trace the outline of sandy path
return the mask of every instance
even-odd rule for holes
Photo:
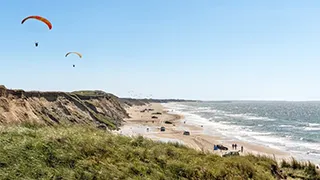
[[[126,109],[129,114],[131,118],[125,119],[126,121],[119,132],[119,133],[130,136],[142,135],[142,136],[156,140],[165,141],[179,142],[184,144],[190,147],[198,150],[220,154],[226,153],[219,151],[213,151],[214,144],[221,144],[228,147],[230,151],[232,149],[231,145],[235,142],[238,146],[238,151],[242,145],[244,150],[243,154],[251,153],[256,154],[266,155],[278,158],[276,159],[288,158],[289,154],[281,151],[260,145],[239,141],[234,141],[227,139],[223,137],[213,136],[204,134],[203,129],[201,126],[190,125],[184,122],[183,116],[174,114],[170,114],[165,110],[161,104],[157,103],[147,105],[143,106],[134,106]],[[184,130],[188,130],[190,132],[190,136],[183,135]],[[161,125],[166,128],[166,132],[161,132],[160,129]],[[140,112],[145,109],[154,109],[151,111]],[[165,124],[166,120],[167,121],[173,124]],[[152,118],[152,116],[156,116],[158,118]],[[160,114],[152,114],[154,113],[162,113]]]

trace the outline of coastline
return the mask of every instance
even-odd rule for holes
[[[239,153],[242,155],[252,154],[259,155],[264,155],[277,159],[275,160],[287,159],[291,157],[290,154],[280,150],[256,144],[243,141],[226,139],[225,137],[214,135],[209,135],[204,133],[204,128],[200,126],[184,123],[184,116],[180,114],[174,114],[166,109],[159,103],[153,103],[141,106],[134,106],[126,108],[130,118],[125,119],[125,122],[118,133],[129,136],[136,136],[140,135],[153,140],[167,142],[179,142],[191,148],[202,151],[221,155],[231,150],[232,150],[232,144],[237,144],[238,146],[237,150],[240,150],[240,147],[243,146],[243,153]],[[218,144],[221,144],[229,149],[228,151],[213,150],[214,145]],[[190,131],[190,136],[183,135],[184,130]],[[162,126],[166,128],[164,132],[159,131]],[[141,112],[146,109],[152,109],[152,111]]]

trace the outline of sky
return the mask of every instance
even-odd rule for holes
[[[102,90],[123,97],[135,96],[144,97],[151,95],[155,98],[176,98],[206,100],[320,100],[320,0],[272,0],[266,1],[244,0],[136,0],[103,0],[81,1],[10,0],[2,2],[0,9],[1,15],[0,41],[0,83],[8,88],[30,90],[51,91]],[[29,20],[21,25],[21,20],[30,15],[40,15],[50,20],[53,26],[52,30],[47,29],[46,25],[36,20]],[[68,51],[76,51],[82,53],[82,59],[74,55],[63,57]],[[34,46],[35,41],[39,41],[39,48]]]

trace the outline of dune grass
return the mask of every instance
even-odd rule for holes
[[[112,95],[110,94],[100,90],[83,90],[81,91],[74,91],[70,93],[72,94],[86,96],[97,96]]]
[[[87,126],[69,126],[47,127],[39,125],[30,125],[26,124],[22,126],[1,126],[0,131],[0,179],[153,179],[230,179],[234,180],[241,179],[275,179],[275,175],[271,171],[272,165],[277,166],[276,162],[271,158],[253,156],[235,157],[224,158],[190,149],[182,145],[173,143],[160,143],[145,139],[141,137],[131,138],[113,134]],[[284,167],[294,173],[296,171],[290,166]],[[312,175],[312,177],[318,177],[318,175]]]
[[[319,176],[317,171],[316,170],[316,166],[310,162],[300,162],[293,158],[290,161],[282,160],[280,164],[280,167],[284,170],[285,170],[287,175],[290,177],[300,179],[311,179],[320,180],[320,176]]]

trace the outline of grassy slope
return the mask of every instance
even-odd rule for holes
[[[175,144],[156,143],[139,137],[134,139],[122,136],[118,136],[96,129],[82,126],[58,127],[11,126],[11,127],[0,127],[0,178],[3,179],[46,179],[50,178],[75,179],[163,179],[262,179],[274,179],[270,169],[271,165],[276,163],[271,159],[253,156],[224,158],[210,154],[206,154]],[[295,173],[288,164],[286,168]]]

